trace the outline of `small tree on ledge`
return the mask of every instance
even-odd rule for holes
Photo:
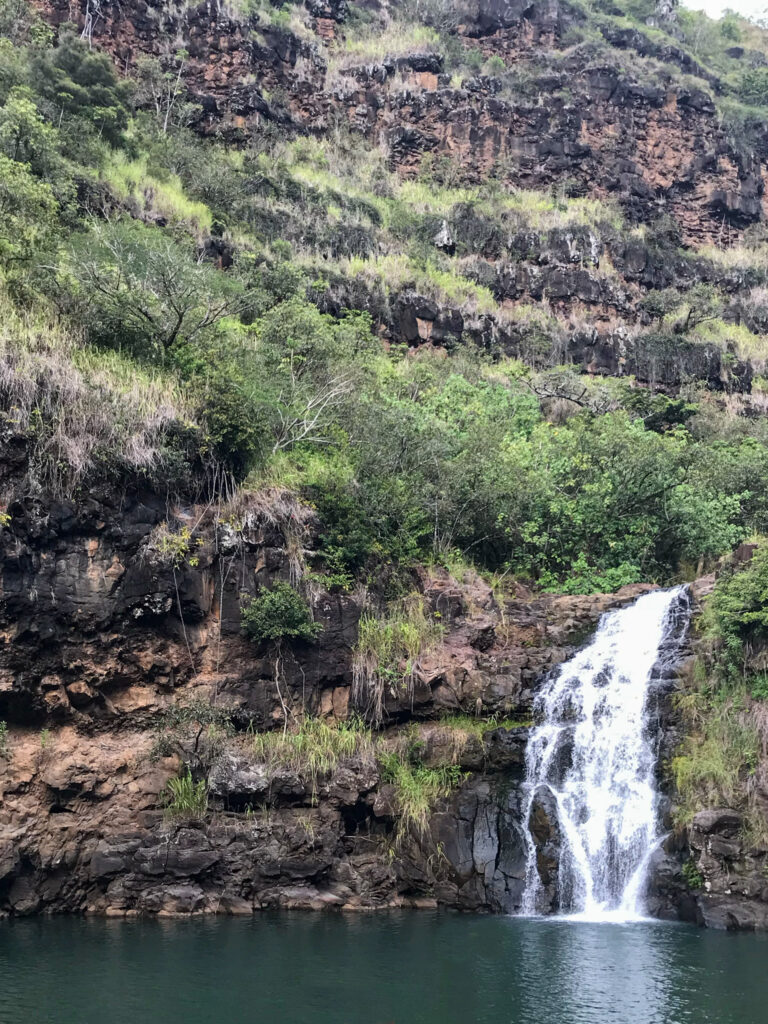
[[[287,731],[289,713],[280,686],[282,644],[295,640],[313,641],[322,629],[321,625],[312,620],[310,608],[302,596],[286,582],[278,581],[268,590],[251,599],[241,610],[242,628],[246,635],[257,644],[272,644],[274,660],[274,679],[283,714],[283,732]]]
[[[250,639],[259,644],[270,642],[279,644],[285,641],[298,640],[313,641],[322,630],[322,626],[312,620],[310,610],[306,602],[298,592],[286,582],[277,581],[272,588],[251,599],[242,609],[241,615],[243,630]]]

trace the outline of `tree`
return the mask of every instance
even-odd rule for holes
[[[5,37],[17,48],[28,45],[49,45],[53,33],[52,29],[26,0],[0,0],[0,36]]]
[[[651,290],[641,299],[638,305],[640,310],[653,321],[660,323],[671,313],[675,311],[682,304],[682,297],[676,288],[667,288],[662,290]]]
[[[322,629],[321,625],[313,621],[309,606],[300,594],[288,583],[277,580],[271,588],[250,599],[241,609],[242,628],[246,635],[258,645],[269,644],[271,648],[275,686],[283,713],[283,728],[285,733],[288,725],[289,710],[284,698],[280,683],[283,645],[299,639],[306,642],[315,640]]]
[[[738,43],[742,38],[742,32],[740,27],[738,14],[732,10],[726,10],[721,19],[719,25],[719,30],[722,37],[730,42],[734,42]]]
[[[703,282],[699,282],[685,294],[685,302],[687,309],[684,319],[675,324],[675,333],[685,334],[704,323],[718,319],[723,313],[724,305],[719,293],[713,285]]]
[[[41,96],[50,107],[51,121],[60,122],[65,116],[83,120],[92,124],[106,141],[115,147],[123,142],[123,130],[127,124],[127,86],[118,80],[108,56],[89,49],[88,45],[69,32],[63,32],[56,47],[40,55],[33,61],[32,70]]]
[[[244,300],[244,289],[239,281],[205,262],[166,232],[134,222],[97,224],[88,232],[76,238],[71,248],[69,261],[71,273],[78,287],[82,318],[89,323],[89,332],[95,341],[105,344],[122,345],[136,352],[165,359],[170,352],[197,343],[225,317],[237,312]]]
[[[58,206],[50,186],[34,177],[27,164],[19,163],[0,153],[0,264],[7,272],[42,256],[55,231]]]
[[[238,481],[243,479],[252,467],[265,456],[270,444],[268,414],[263,405],[256,403],[246,386],[242,374],[237,366],[225,366],[208,375],[205,382],[205,394],[202,410],[207,440],[212,446],[215,454]]]
[[[51,126],[45,123],[34,102],[30,90],[25,87],[16,87],[11,92],[5,104],[0,110],[0,151],[12,160],[28,164],[35,173],[42,175],[49,171],[56,146],[55,131]]]
[[[374,346],[370,319],[366,314],[352,313],[338,321],[319,312],[316,307],[297,297],[281,303],[265,314],[258,323],[258,379],[253,378],[252,393],[254,399],[268,405],[273,436],[272,453],[292,448],[301,443],[329,444],[334,418],[340,407],[352,394],[359,379],[364,362],[360,357]]]
[[[202,109],[187,100],[184,78],[188,54],[185,50],[179,50],[160,59],[144,55],[137,60],[134,99],[139,106],[147,106],[154,110],[157,122],[163,134],[167,134],[169,129],[188,126]]]

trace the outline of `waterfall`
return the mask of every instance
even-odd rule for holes
[[[522,913],[531,915],[549,908],[594,919],[632,920],[642,916],[644,883],[650,858],[661,840],[658,799],[655,782],[656,755],[653,695],[663,689],[663,679],[679,656],[687,627],[689,600],[685,586],[646,594],[632,604],[603,616],[592,642],[551,675],[534,699],[535,722],[527,747],[524,816],[528,848]]]

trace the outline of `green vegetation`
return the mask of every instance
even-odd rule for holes
[[[0,758],[7,760],[10,755],[8,729],[6,721],[0,721]]]
[[[751,676],[750,666],[756,654],[768,644],[768,544],[761,542],[746,566],[730,565],[724,569],[706,606],[703,620],[704,634],[712,643],[712,657],[717,676],[725,682],[738,681]]]
[[[344,721],[329,721],[308,715],[292,720],[288,730],[253,734],[249,741],[251,756],[269,770],[288,769],[308,784],[314,797],[320,782],[328,778],[340,764],[352,758],[361,758],[378,762],[382,781],[394,786],[396,839],[399,843],[409,834],[424,835],[436,803],[459,785],[465,776],[458,764],[451,762],[428,768],[421,760],[422,742],[417,728],[411,727],[392,738],[386,735],[376,736],[362,719],[355,715]]]
[[[694,813],[704,807],[725,806],[745,807],[746,783],[757,767],[760,747],[759,736],[749,703],[749,698],[743,686],[735,686],[727,690],[705,687],[681,697],[681,704],[689,723],[689,732],[672,763],[673,776],[680,798],[678,813],[680,823],[688,823]]]
[[[683,864],[682,872],[685,880],[689,888],[694,891],[699,889],[703,886],[704,880],[703,876],[696,866],[695,861],[689,860]]]
[[[732,806],[745,812],[747,839],[760,844],[768,835],[768,824],[754,802],[754,789],[749,780],[761,769],[760,760],[768,734],[768,711],[765,702],[768,692],[762,658],[768,639],[768,547],[762,542],[746,566],[730,565],[723,570],[705,607],[701,628],[705,652],[697,661],[688,684],[678,700],[687,725],[687,734],[671,766],[680,798],[679,819],[685,823],[702,806]]]
[[[186,563],[193,567],[198,564],[198,558],[193,552],[203,544],[202,537],[193,538],[192,532],[186,524],[177,531],[172,530],[166,521],[154,529],[149,541],[149,546],[155,550],[160,561],[170,565],[176,570]]]
[[[243,630],[249,638],[258,644],[298,640],[313,641],[322,630],[322,626],[312,620],[311,611],[305,600],[290,584],[277,580],[272,587],[251,600],[243,606],[241,614]]]
[[[609,40],[614,30],[632,28],[639,32],[646,41],[650,53],[662,51],[665,46],[674,46],[691,61],[691,73],[678,73],[680,84],[692,86],[710,94],[718,103],[724,113],[739,103],[748,107],[765,106],[768,97],[760,67],[751,67],[750,61],[732,52],[735,44],[747,51],[765,54],[768,50],[768,31],[765,27],[730,10],[719,20],[713,20],[701,11],[675,5],[674,19],[665,24],[658,18],[656,0],[619,0],[609,6],[598,0],[582,0],[581,5],[589,16],[589,24],[575,33],[585,39],[592,38],[595,30]],[[718,88],[712,89],[713,80],[717,80]]]
[[[322,137],[293,138],[274,129],[254,132],[247,147],[194,135],[195,102],[186,89],[189,56],[182,51],[140,61],[132,80],[121,78],[98,51],[64,30],[54,47],[51,32],[23,0],[0,0],[0,214],[0,412],[9,428],[26,437],[31,457],[27,488],[69,496],[98,482],[139,478],[185,494],[231,495],[236,486],[289,490],[318,516],[319,554],[308,571],[294,537],[292,582],[373,590],[371,607],[385,608],[413,589],[413,566],[460,556],[482,569],[528,580],[540,588],[581,593],[644,579],[671,581],[709,564],[768,520],[768,434],[760,417],[739,416],[692,382],[674,399],[622,381],[589,381],[558,365],[580,314],[567,324],[547,300],[501,301],[495,267],[535,259],[551,238],[587,239],[587,247],[630,231],[613,203],[575,195],[565,182],[543,194],[506,186],[501,173],[478,185],[463,182],[447,158],[435,157],[407,180],[391,170],[383,152],[341,128]],[[768,353],[763,242],[756,237],[728,258],[749,270],[752,291],[737,300],[707,283],[638,295],[641,323],[629,340],[653,360],[674,360],[682,344],[717,345],[730,365],[738,355]],[[340,76],[347,62],[437,45],[453,74],[494,73],[511,88],[513,70],[491,63],[447,31],[461,20],[452,5],[405,4],[388,31],[380,32],[366,13],[356,13],[333,53]],[[386,686],[407,686],[435,626],[399,610],[363,620],[356,662],[357,696],[373,721],[379,716]],[[278,588],[243,608],[244,629],[257,641],[312,639],[317,630],[298,594]],[[303,11],[250,3],[231,7],[254,28],[276,17],[296,28]],[[194,557],[194,541],[169,530],[161,551],[172,564]],[[681,244],[672,224],[643,227],[645,243],[672,252]],[[439,340],[417,308],[438,302],[448,326]],[[615,276],[607,252],[582,264],[595,279]],[[723,40],[739,33],[757,46],[755,32],[731,18]],[[628,24],[645,22],[647,3],[625,4]],[[727,44],[709,40],[707,53],[728,68]],[[441,341],[406,353],[398,336]],[[719,280],[726,258],[706,253],[712,280]],[[589,25],[625,22],[594,9]],[[445,222],[454,245],[434,244]],[[668,39],[664,30],[644,27],[655,40]],[[382,345],[383,325],[395,342]]]
[[[482,740],[488,732],[498,729],[511,730],[531,726],[532,720],[520,720],[500,717],[496,714],[485,717],[476,717],[467,715],[445,714],[440,718],[439,723],[441,727],[457,732],[464,733],[468,736],[475,736]]]
[[[331,774],[341,760],[357,755],[370,755],[373,748],[371,733],[367,726],[356,717],[340,722],[329,722],[309,716],[304,716],[293,723],[292,727],[284,732],[271,732],[254,734],[252,741],[252,752],[256,759],[270,766],[288,767],[300,777],[310,782],[314,792],[318,780]]]
[[[394,788],[397,813],[396,838],[400,842],[410,834],[424,836],[428,829],[430,818],[437,802],[460,784],[465,776],[457,764],[445,765],[435,768],[429,768],[420,763],[412,748],[404,752],[399,750],[378,753],[383,781],[391,784]]]
[[[119,477],[133,473],[152,479],[166,478],[172,485],[184,478],[186,457],[196,448],[198,431],[188,423],[191,406],[174,375],[150,366],[139,366],[119,352],[100,350],[84,344],[75,331],[63,328],[45,314],[18,311],[5,293],[0,291],[0,412],[9,426],[27,435],[30,444],[31,470],[35,483],[56,494],[70,494],[96,474]]]
[[[393,695],[412,692],[415,672],[418,668],[418,660],[438,644],[443,634],[443,629],[439,621],[428,615],[421,595],[412,595],[391,606],[386,616],[381,617],[368,613],[362,615],[359,623],[358,640],[354,654],[353,669],[352,700],[371,722],[378,723],[382,721],[387,690],[392,691]]]
[[[208,787],[205,778],[195,782],[191,773],[188,769],[185,773],[168,781],[162,797],[167,817],[184,820],[204,820],[208,807]]]

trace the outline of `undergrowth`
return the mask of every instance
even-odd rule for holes
[[[768,640],[768,546],[762,541],[747,565],[731,564],[724,568],[706,604],[700,626],[701,650],[676,701],[688,731],[670,766],[679,796],[678,817],[680,824],[688,824],[696,811],[706,807],[731,806],[744,814],[744,839],[754,847],[768,842],[768,822],[757,797],[768,781],[768,690],[763,660]]]
[[[204,819],[208,808],[208,786],[205,778],[195,782],[191,773],[188,769],[184,774],[169,780],[163,794],[166,816],[170,818],[196,820]]]
[[[297,720],[284,732],[267,732],[254,734],[251,741],[251,750],[254,757],[268,766],[278,766],[290,768],[300,777],[310,782],[314,792],[319,779],[332,773],[341,760],[358,755],[371,755],[373,748],[371,730],[356,716],[342,722],[328,722],[319,718],[306,716]]]
[[[415,760],[408,751],[396,750],[379,753],[378,757],[384,782],[391,784],[394,788],[397,811],[396,840],[401,841],[408,835],[424,836],[428,830],[430,818],[438,801],[445,797],[463,781],[465,775],[456,763],[429,768]]]
[[[391,606],[383,617],[365,612],[361,617],[358,630],[358,639],[353,656],[352,700],[354,704],[369,721],[378,724],[383,720],[387,692],[394,697],[411,696],[420,659],[439,644],[444,632],[439,619],[429,613],[421,595],[412,595]]]

